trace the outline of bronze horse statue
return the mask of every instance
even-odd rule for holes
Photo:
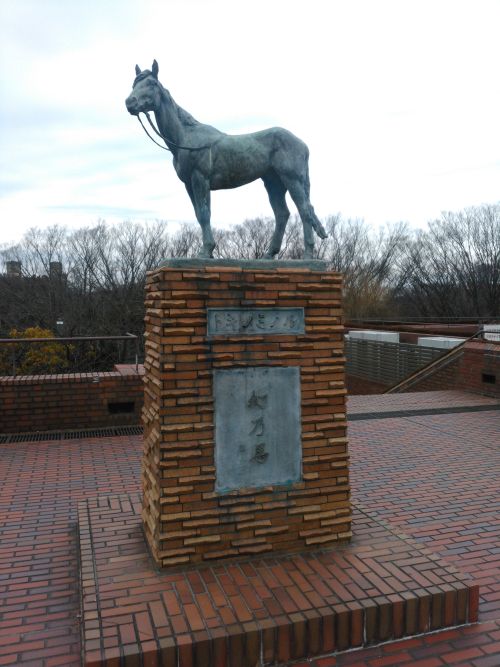
[[[200,257],[212,257],[215,244],[210,224],[210,191],[239,187],[261,178],[267,191],[276,221],[275,229],[265,257],[270,259],[279,253],[286,225],[290,214],[285,197],[287,190],[296,205],[303,223],[305,258],[312,258],[314,247],[313,229],[320,238],[327,238],[325,230],[315,213],[309,198],[310,187],[308,165],[309,150],[305,143],[284,128],[276,127],[244,135],[228,135],[211,126],[199,122],[175,102],[169,92],[158,80],[158,64],[155,59],[151,70],[142,70],[136,65],[136,76],[131,94],[126,100],[126,107],[130,114],[137,116],[143,111],[151,123],[148,112],[154,111],[158,130],[152,125],[173,155],[173,164],[178,176],[185,186],[193,205],[197,219],[202,229],[203,243]]]

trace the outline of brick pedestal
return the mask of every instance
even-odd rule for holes
[[[147,539],[155,561],[161,566],[178,566],[262,553],[292,551],[328,546],[351,537],[346,429],[341,297],[341,275],[326,271],[321,262],[240,262],[209,260],[172,260],[147,276],[143,482],[143,520]],[[219,406],[214,405],[213,375],[223,369],[267,369],[276,367],[296,367],[300,378],[301,471],[295,481],[258,488],[243,488],[221,491],[216,468],[216,412],[221,421]],[[292,333],[300,310],[303,309],[304,332]],[[264,463],[267,452],[256,447],[257,464]],[[259,394],[241,399],[258,407]],[[261,425],[254,420],[256,436]]]

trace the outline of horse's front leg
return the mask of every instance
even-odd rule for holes
[[[201,227],[202,231],[203,246],[198,256],[201,257],[212,258],[215,244],[210,224],[211,211],[210,206],[210,185],[208,180],[200,171],[196,170],[191,175],[190,187],[186,187],[189,193],[194,207],[196,217]]]

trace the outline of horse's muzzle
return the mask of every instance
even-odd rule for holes
[[[134,97],[128,97],[125,101],[126,107],[129,113],[133,115],[138,115],[139,113],[139,109],[137,99]]]

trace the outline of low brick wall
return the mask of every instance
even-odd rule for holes
[[[430,376],[408,387],[405,391],[410,391],[463,390],[490,396],[500,396],[500,344],[480,341],[472,341],[465,344],[462,354],[454,359]]]
[[[143,401],[143,367],[136,370],[135,366],[119,365],[111,372],[50,375],[7,377],[0,377],[0,434],[56,430],[68,430],[109,426],[140,424]]]
[[[380,394],[384,393],[390,386],[381,383],[352,375],[346,374],[346,386],[348,395],[359,395]]]

